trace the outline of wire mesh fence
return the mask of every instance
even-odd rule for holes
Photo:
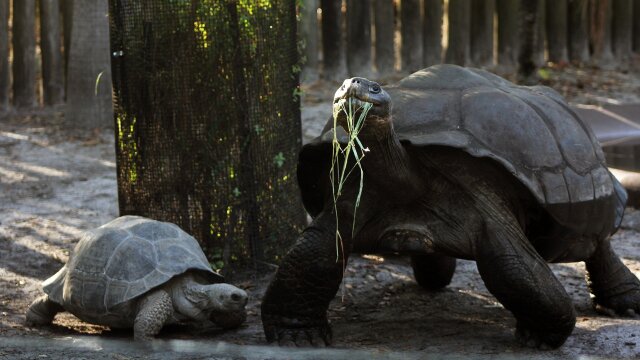
[[[176,223],[199,240],[213,266],[227,274],[249,264],[276,263],[302,228],[305,218],[296,184],[295,171],[301,140],[298,83],[298,59],[295,4],[293,0],[272,1],[226,0],[110,0],[111,41],[114,90],[119,206],[121,215],[134,214]]]

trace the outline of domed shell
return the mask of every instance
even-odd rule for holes
[[[437,145],[458,148],[474,156],[494,159],[521,182],[558,223],[581,233],[606,233],[620,225],[627,194],[607,168],[602,150],[591,130],[553,89],[542,86],[518,86],[486,71],[450,65],[437,65],[417,72],[390,86],[385,87],[392,100],[392,114],[395,131],[404,145],[423,146]],[[314,216],[322,209],[322,194],[318,195],[318,184],[325,159],[330,159],[330,153],[327,149],[333,137],[331,120],[321,136],[303,148],[299,160],[298,177],[306,209]]]
[[[44,290],[52,300],[63,305],[71,313],[88,314],[92,317],[112,312],[115,307],[165,283],[175,276],[193,270],[202,274],[213,283],[223,282],[223,277],[212,271],[204,254],[196,240],[174,224],[158,221],[136,216],[125,216],[116,219],[98,228],[85,233],[76,246],[67,264],[55,275],[43,283]]]

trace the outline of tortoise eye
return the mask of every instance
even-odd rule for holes
[[[372,85],[370,88],[370,92],[374,94],[377,94],[381,92],[381,90],[380,86],[376,84],[377,85]]]

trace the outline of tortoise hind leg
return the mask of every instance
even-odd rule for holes
[[[456,258],[438,254],[420,254],[420,255],[411,255],[411,262],[413,269],[415,279],[419,285],[428,290],[438,290],[445,287],[450,283],[456,268]]]
[[[611,247],[609,237],[600,242],[594,254],[585,262],[588,274],[588,283],[591,293],[594,294],[594,304],[597,310],[604,313],[634,316],[636,314],[640,314],[640,282],[636,276],[626,267],[615,253]]]
[[[574,328],[576,315],[571,299],[545,262],[528,241],[522,231],[514,220],[503,219],[499,221],[487,220],[485,235],[479,242],[477,246],[476,259],[479,272],[489,290],[517,319],[516,337],[523,345],[542,348],[556,348],[563,344]]]
[[[418,284],[428,290],[438,290],[449,284],[455,271],[456,265],[456,259],[445,255],[434,253],[436,246],[451,250],[450,244],[455,244],[454,240],[462,237],[441,221],[432,219],[426,223],[414,222],[406,222],[389,226],[383,231],[378,240],[378,250],[382,252],[412,253],[411,260],[415,278]]]
[[[51,323],[57,313],[64,311],[62,306],[50,300],[48,295],[45,294],[35,299],[29,307],[26,314],[26,324],[29,326],[46,325]]]

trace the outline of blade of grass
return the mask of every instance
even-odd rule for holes
[[[339,230],[339,221],[337,205],[338,200],[342,192],[342,188],[353,171],[358,168],[360,172],[359,186],[358,191],[354,205],[354,210],[352,226],[352,237],[355,232],[357,210],[360,204],[364,183],[364,173],[361,162],[369,148],[364,147],[358,136],[363,127],[367,114],[373,105],[370,103],[366,103],[362,106],[357,108],[351,99],[347,100],[341,99],[338,103],[334,104],[333,113],[332,159],[330,173],[334,211],[336,218],[336,261],[339,260],[340,249],[344,250],[342,244],[342,235]],[[338,140],[337,135],[337,119],[341,112],[345,113],[348,136],[348,141],[343,147]],[[349,168],[349,161],[352,154],[355,159],[355,163]],[[358,119],[354,121],[355,115],[360,112]],[[340,154],[344,163],[340,164]]]

